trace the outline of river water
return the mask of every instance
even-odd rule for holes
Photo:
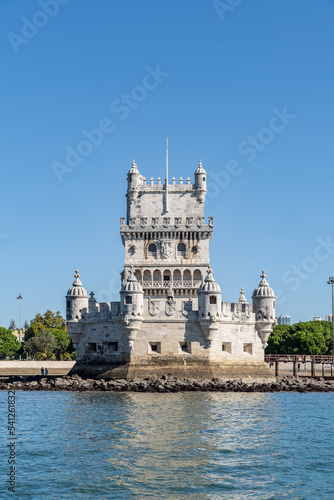
[[[334,499],[333,479],[334,475],[334,394],[328,393],[180,393],[172,394],[120,393],[26,392],[16,391],[16,431],[15,451],[16,493],[9,492],[7,480],[8,464],[7,392],[0,392],[1,414],[1,498],[40,499],[192,499],[196,500],[234,499]]]

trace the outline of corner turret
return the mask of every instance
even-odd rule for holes
[[[219,286],[215,281],[212,272],[211,268],[209,265],[206,278],[198,290],[198,320],[205,338],[210,344],[219,328],[217,322],[219,322],[221,318],[221,290]]]
[[[81,318],[83,309],[88,310],[88,296],[86,291],[83,287],[81,282],[79,278],[80,275],[77,269],[74,276],[75,278],[71,288],[68,291],[66,297],[66,320],[71,321],[79,321]]]
[[[133,342],[142,325],[143,319],[143,291],[142,287],[136,278],[131,267],[131,269],[127,278],[122,286],[120,294],[121,298],[120,309],[125,331],[128,333],[129,337],[128,337],[130,348],[133,348]]]
[[[127,195],[128,199],[130,203],[134,203],[136,201],[138,194],[138,188],[140,184],[141,180],[141,175],[138,170],[135,161],[133,161],[132,166],[129,171],[127,177],[128,184]]]
[[[269,285],[266,279],[265,271],[263,269],[261,276],[261,281],[258,287],[254,290],[252,298],[253,300],[253,306],[256,322],[256,328],[260,336],[264,349],[267,345],[267,341],[272,331],[275,320],[275,295],[273,289]]]
[[[206,176],[207,176],[206,172],[202,166],[202,161],[199,161],[199,166],[195,172],[195,186],[196,194],[197,198],[200,203],[204,203],[207,190],[206,187]]]

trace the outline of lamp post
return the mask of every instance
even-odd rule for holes
[[[332,355],[334,356],[334,292],[333,288],[334,282],[334,277],[329,277],[329,279],[327,283],[332,285],[332,316],[333,334],[333,351]]]
[[[21,327],[21,301],[23,298],[21,294],[18,294],[20,295],[16,298],[19,299],[19,342],[22,342]]]

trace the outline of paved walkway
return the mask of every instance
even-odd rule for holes
[[[0,361],[0,376],[17,375],[41,375],[41,368],[47,367],[49,375],[67,375],[76,362],[74,361],[17,361]]]
[[[293,376],[293,362],[279,362],[279,375]],[[300,363],[300,371],[297,370],[297,375],[302,376],[311,376],[311,362]],[[315,376],[323,376],[322,367],[322,363],[315,363]],[[331,377],[331,364],[325,364],[324,376]],[[275,373],[275,363],[271,368],[268,363],[268,366],[273,373]],[[333,377],[334,375],[334,367],[333,369]]]

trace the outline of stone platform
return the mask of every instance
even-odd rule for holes
[[[273,382],[277,379],[264,362],[252,363],[241,363],[237,364],[229,363],[214,363],[201,360],[181,360],[177,362],[173,359],[160,359],[144,360],[139,363],[128,363],[115,365],[76,363],[71,370],[70,375],[77,374],[85,378],[89,377],[107,380],[114,379],[144,379],[154,376],[159,378],[163,376],[170,377],[185,378],[193,380],[218,378],[225,381],[238,379],[245,383],[268,383]]]

